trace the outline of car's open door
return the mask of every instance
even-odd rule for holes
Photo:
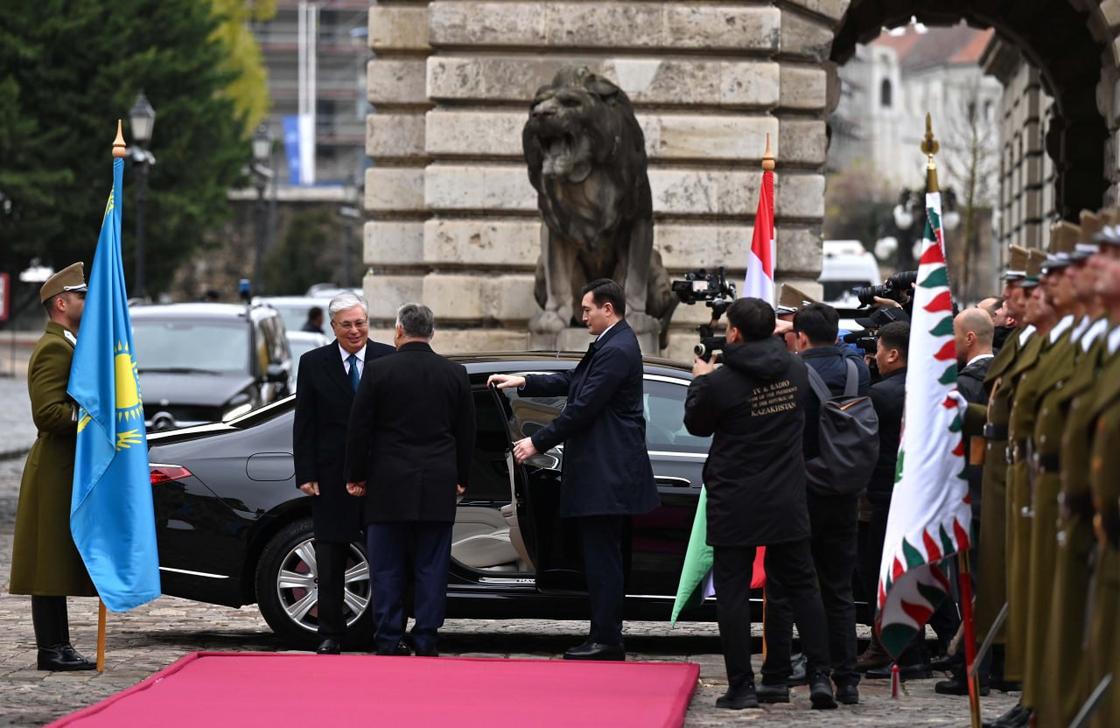
[[[508,465],[512,474],[512,500],[516,515],[516,525],[534,567],[537,589],[543,591],[587,591],[574,529],[567,520],[559,518],[562,446],[535,456],[519,466],[512,456],[513,443],[545,427],[561,412],[566,401],[565,397],[523,397],[514,390],[490,389],[505,414],[509,441]]]

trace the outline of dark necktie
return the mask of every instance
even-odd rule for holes
[[[347,360],[349,367],[349,378],[353,391],[356,392],[358,388],[360,380],[360,374],[357,366],[358,360],[357,356],[355,354],[351,354]]]

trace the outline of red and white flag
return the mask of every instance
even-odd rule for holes
[[[772,171],[766,169],[763,173],[761,190],[754,224],[753,235],[746,268],[746,277],[741,296],[759,298],[774,305],[774,268],[775,246],[774,205],[774,176]]]

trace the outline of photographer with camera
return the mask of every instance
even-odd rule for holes
[[[764,678],[769,674],[789,674],[791,634],[770,623],[773,611],[767,610],[767,648],[763,685],[756,690],[752,669],[749,588],[756,547],[766,546],[767,594],[789,605],[794,613],[808,666],[812,707],[820,709],[837,707],[829,678],[829,658],[825,616],[810,549],[810,526],[807,508],[803,445],[805,403],[810,395],[806,365],[786,349],[781,339],[774,335],[776,321],[773,307],[758,298],[736,299],[725,311],[729,320],[721,367],[697,358],[685,405],[684,423],[690,434],[714,437],[703,472],[707,496],[707,540],[714,550],[714,578],[717,596],[717,614],[729,685],[727,693],[716,701],[719,708],[757,708],[760,702],[789,702],[789,692],[784,681],[774,686]]]

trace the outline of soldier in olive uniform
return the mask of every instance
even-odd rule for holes
[[[1077,268],[1072,265],[1075,246],[1081,234],[1080,227],[1063,221],[1053,227],[1051,252],[1044,264],[1045,295],[1059,321],[1048,335],[1049,347],[1041,356],[1037,367],[1029,376],[1038,396],[1033,402],[1033,427],[1029,432],[1028,491],[1023,494],[1028,506],[1024,528],[1029,529],[1029,542],[1026,546],[1025,601],[1026,609],[1023,696],[1023,705],[1037,708],[1042,685],[1050,676],[1044,677],[1042,658],[1049,619],[1051,589],[1056,561],[1056,540],[1060,478],[1058,457],[1065,414],[1060,401],[1075,364],[1076,342],[1088,324],[1074,287]]]
[[[1101,370],[1089,418],[1095,421],[1090,463],[1090,491],[1095,514],[1094,527],[1097,538],[1094,569],[1089,592],[1088,624],[1085,638],[1087,670],[1086,690],[1092,690],[1107,675],[1111,674],[1114,681],[1092,716],[1091,726],[1102,728],[1120,726],[1120,692],[1115,681],[1120,678],[1120,630],[1116,627],[1120,608],[1120,470],[1120,327],[1116,326],[1120,321],[1120,227],[1105,227],[1100,238],[1102,263],[1096,289],[1105,301],[1113,328],[1107,335],[1102,356],[1106,362]]]
[[[1035,327],[1027,322],[1027,303],[1032,290],[1037,286],[1043,255],[1038,251],[1030,251],[1015,245],[1010,247],[1009,268],[1005,274],[1004,305],[1016,321],[1023,322],[1008,338],[989,368],[984,384],[992,389],[987,411],[979,405],[970,405],[966,414],[966,430],[975,433],[977,419],[986,416],[982,431],[986,444],[981,491],[982,500],[976,614],[978,638],[984,638],[1007,600],[1007,519],[1006,488],[1008,471],[1007,450],[1008,424],[1018,376],[1011,376],[1021,352],[1034,336]],[[1020,670],[1007,671],[1002,663],[1004,639],[1002,635],[996,638],[992,663],[992,686],[1003,689],[1019,689]]]
[[[1034,332],[1022,347],[1015,363],[1003,378],[1014,386],[1008,421],[1006,516],[1006,530],[1005,534],[1008,618],[1006,636],[1005,676],[1007,680],[1021,680],[1023,676],[1027,610],[1026,597],[1026,579],[1020,577],[1026,568],[1029,543],[1029,521],[1022,516],[1024,509],[1029,510],[1029,487],[1027,466],[1028,436],[1033,430],[1034,405],[1039,393],[1030,375],[1037,367],[1042,354],[1050,345],[1049,333],[1056,322],[1053,309],[1049,304],[1036,277],[1045,256],[1032,249],[1028,267],[1029,274],[1023,285],[1031,289],[1023,321],[1034,327]],[[1021,702],[997,721],[1001,725],[1025,725],[1031,714]]]
[[[1035,700],[1038,725],[1069,725],[1085,696],[1083,684],[1084,661],[1081,657],[1090,566],[1089,558],[1093,541],[1092,510],[1088,486],[1089,445],[1093,437],[1087,418],[1100,369],[1108,323],[1101,298],[1096,294],[1098,245],[1095,241],[1104,218],[1084,210],[1081,215],[1081,238],[1077,243],[1067,275],[1071,276],[1075,295],[1084,315],[1073,330],[1072,374],[1044,400],[1038,425],[1036,459],[1041,480],[1050,481],[1056,472],[1059,478],[1058,519],[1052,577],[1047,578],[1049,597],[1048,615],[1042,614],[1044,643],[1033,656],[1043,670],[1052,667],[1036,687]],[[1052,440],[1060,436],[1060,443],[1056,448]]]
[[[52,276],[41,286],[40,297],[49,318],[45,332],[32,353],[28,369],[28,388],[38,436],[25,463],[16,517],[10,584],[10,593],[30,595],[40,670],[64,671],[93,669],[96,665],[75,651],[70,642],[65,596],[93,596],[97,595],[70,534],[70,510],[77,427],[76,406],[67,394],[72,357],[84,304],[86,287],[81,263],[75,263]]]

